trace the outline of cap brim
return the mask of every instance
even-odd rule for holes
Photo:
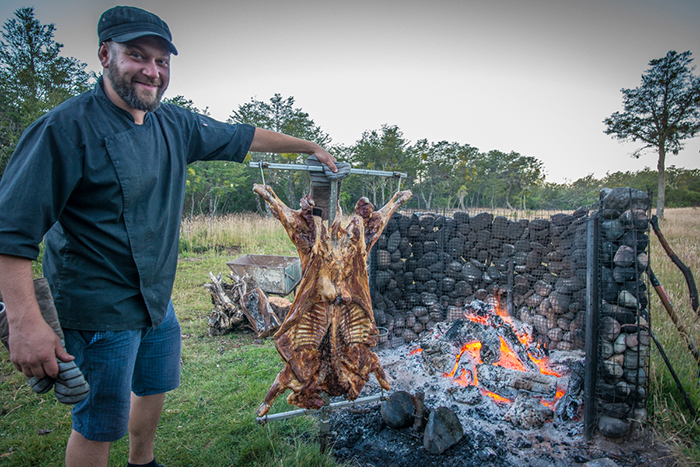
[[[162,38],[167,44],[170,51],[173,55],[178,55],[178,51],[172,42],[166,37],[162,35],[149,31],[144,31],[140,32],[133,32],[115,36],[110,39],[119,43],[123,43],[131,41],[141,37],[150,36],[154,36]]]

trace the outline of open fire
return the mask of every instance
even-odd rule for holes
[[[564,394],[564,386],[559,381],[563,373],[550,368],[548,356],[540,344],[535,344],[532,334],[532,329],[522,323],[516,322],[496,303],[474,302],[465,308],[463,319],[475,324],[468,327],[467,335],[474,337],[461,345],[457,352],[454,363],[450,370],[441,372],[443,377],[449,378],[457,385],[464,387],[475,386],[485,396],[489,397],[497,403],[511,403],[516,399],[502,392],[490,390],[486,385],[479,383],[479,375],[492,375],[494,372],[487,372],[483,365],[489,365],[509,370],[505,372],[500,372],[496,374],[512,381],[506,385],[508,394],[521,389],[534,389],[537,385],[527,383],[533,378],[519,377],[510,371],[524,373],[535,372],[555,379],[553,383],[551,379],[544,385],[545,389],[554,388],[553,393],[538,393],[534,391],[533,396],[546,406],[553,410]],[[419,341],[419,346],[410,351],[409,355],[423,354],[423,344],[434,348],[436,342],[440,342],[451,329],[438,326],[429,337]],[[484,349],[481,339],[493,340],[493,330],[498,334],[498,347],[496,351],[492,348]],[[482,352],[486,355],[489,362],[485,363],[482,359]],[[490,334],[481,338],[482,333]]]

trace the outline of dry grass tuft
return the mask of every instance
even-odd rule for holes
[[[667,367],[657,352],[653,352],[651,364],[650,397],[650,420],[659,434],[687,458],[689,465],[700,465],[700,429],[698,421],[694,421]],[[700,410],[699,381],[697,377],[698,365],[654,291],[651,290],[650,310],[652,317],[652,326],[696,411]],[[666,254],[655,235],[651,232],[650,254],[652,267],[673,305],[674,310],[696,344],[700,346],[700,317],[692,310],[686,281],[682,273]],[[665,219],[660,220],[660,230],[677,256],[692,271],[696,284],[700,273],[700,209],[694,208],[666,209]]]

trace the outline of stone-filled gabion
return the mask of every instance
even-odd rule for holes
[[[648,266],[649,220],[650,198],[645,192],[628,188],[618,188],[614,190],[605,189],[600,192],[600,296],[602,303],[600,308],[599,345],[599,375],[596,393],[600,416],[599,425],[600,431],[609,436],[623,436],[628,430],[631,422],[646,420],[647,378],[650,344],[647,289],[643,274]]]
[[[476,299],[483,301],[493,297],[505,310],[509,263],[514,263],[513,301],[516,317],[533,326],[536,338],[549,349],[583,349],[585,339],[586,231],[588,211],[582,208],[571,214],[556,213],[549,219],[513,220],[483,212],[475,215],[457,211],[452,218],[432,213],[394,214],[376,245],[376,271],[373,284],[373,302],[377,324],[388,329],[388,335],[380,337],[380,342],[393,345],[414,340],[433,328],[436,322],[462,317],[464,306]]]

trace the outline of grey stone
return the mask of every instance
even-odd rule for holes
[[[624,370],[624,376],[627,381],[632,384],[637,384],[643,386],[646,384],[646,376],[645,372],[643,368],[639,368],[634,370]]]
[[[626,341],[626,335],[624,334],[620,334],[614,342],[613,346],[615,354],[616,353],[623,353],[625,350],[627,346]]]
[[[601,202],[603,206],[608,209],[616,209],[622,211],[630,209],[637,209],[646,210],[650,207],[651,201],[647,193],[633,188],[625,187],[619,187],[614,189],[603,198]]]
[[[599,417],[598,427],[601,434],[607,437],[615,438],[619,438],[625,436],[628,431],[628,423],[622,420],[615,418],[603,415]]]
[[[615,254],[613,261],[616,266],[626,268],[630,267],[634,265],[636,259],[636,255],[635,251],[632,247],[625,245],[621,245]]]
[[[622,377],[625,373],[625,372],[621,365],[609,359],[603,361],[604,370],[608,375],[618,377]]]
[[[390,427],[399,429],[408,427],[413,425],[414,421],[415,406],[412,401],[411,395],[404,391],[397,391],[386,400],[381,403],[380,412],[385,423]]]
[[[608,316],[609,317],[603,317],[600,321],[600,333],[603,338],[604,339],[610,342],[614,342],[620,334],[620,323],[613,318]]]
[[[618,304],[626,308],[636,309],[638,307],[639,303],[636,297],[630,292],[626,290],[621,290],[618,296]]]
[[[464,430],[456,414],[446,407],[440,407],[431,412],[425,430],[423,443],[426,450],[432,454],[441,454],[461,440],[464,435]]]
[[[570,297],[562,293],[555,291],[550,294],[549,299],[553,311],[558,314],[562,314],[567,313],[570,302]]]
[[[391,253],[392,253],[398,249],[399,244],[401,240],[401,235],[399,231],[397,230],[389,236],[387,243],[387,250]]]

